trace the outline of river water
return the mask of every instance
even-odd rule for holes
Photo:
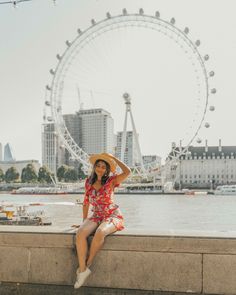
[[[236,231],[236,196],[225,196],[203,195],[190,196],[184,195],[134,195],[130,194],[124,195],[115,194],[115,201],[120,207],[124,216],[126,231],[148,233],[155,233],[166,232],[173,233],[182,231],[183,232],[195,231],[222,232],[227,233]],[[75,205],[78,198],[82,201],[84,195],[22,195],[0,194],[0,204],[2,201],[16,204],[37,202],[44,203],[44,206],[36,206],[28,208],[30,211],[43,209],[48,217],[50,215],[52,223],[51,228],[55,227],[63,229],[70,229],[72,224],[80,224],[82,219],[82,209],[81,205]],[[0,230],[5,227],[1,226]]]

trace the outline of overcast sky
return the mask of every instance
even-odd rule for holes
[[[176,20],[176,27],[183,29],[187,25],[190,29],[190,40],[201,40],[199,51],[202,55],[209,54],[210,58],[207,65],[207,71],[215,70],[216,76],[210,80],[210,88],[217,88],[217,94],[209,98],[209,104],[216,107],[215,112],[207,112],[206,121],[210,123],[210,129],[202,128],[198,135],[204,142],[207,138],[209,145],[217,145],[220,137],[223,145],[236,145],[234,130],[236,125],[236,88],[235,77],[236,55],[236,35],[235,0],[96,0],[57,0],[55,6],[51,0],[34,0],[19,4],[17,9],[10,5],[0,5],[0,80],[0,141],[3,145],[9,142],[13,149],[17,160],[34,159],[41,161],[41,128],[43,120],[45,85],[51,83],[50,69],[57,65],[56,54],[65,51],[65,40],[74,40],[78,28],[85,29],[90,27],[90,19],[103,20],[108,10],[113,15],[119,15],[125,6],[130,13],[136,13],[141,6],[147,15],[154,15],[157,10],[161,12],[161,19],[169,21],[173,16]],[[122,130],[125,108],[122,99],[123,92],[128,91],[132,97],[132,108],[143,154],[159,154],[163,156],[167,153],[172,141],[177,141],[193,134],[198,122],[193,127],[191,119],[195,116],[196,110],[203,111],[204,99],[192,101],[196,91],[192,69],[188,66],[188,60],[180,51],[174,42],[171,43],[159,34],[136,28],[135,30],[120,30],[116,33],[106,35],[85,49],[70,70],[71,83],[66,86],[65,95],[68,99],[63,98],[63,106],[66,113],[78,110],[73,99],[76,100],[76,83],[81,87],[81,97],[85,108],[102,107],[110,112],[115,121],[115,131]],[[128,61],[123,59],[125,53],[131,57]],[[72,98],[70,102],[69,93]]]

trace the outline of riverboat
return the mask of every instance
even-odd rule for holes
[[[49,217],[45,216],[44,212],[45,211],[41,210],[30,212],[28,212],[27,207],[29,206],[25,205],[20,205],[6,204],[2,203],[1,205],[0,203],[0,225],[32,225],[36,226],[43,225],[51,225],[52,223]]]
[[[215,195],[236,195],[236,185],[223,185],[221,186],[217,186],[215,191],[214,192]]]
[[[209,193],[206,191],[198,191],[188,190],[183,193],[186,195],[190,195],[188,196],[197,195],[206,195]]]
[[[53,195],[58,194],[63,195],[68,193],[63,189],[59,187],[22,187],[12,191],[11,194],[18,194],[29,195],[33,194],[40,195],[47,195],[51,194]]]

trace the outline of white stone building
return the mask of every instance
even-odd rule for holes
[[[205,146],[193,147],[195,146],[190,146],[187,155],[181,156],[176,166],[172,167],[169,177],[171,178],[171,180],[180,185],[181,188],[186,187],[197,187],[210,188],[225,184],[236,184],[236,146],[222,146],[220,140],[218,146],[208,146],[206,141]]]

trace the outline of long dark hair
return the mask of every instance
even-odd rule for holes
[[[109,163],[108,163],[105,161],[101,159],[97,159],[95,163],[94,162],[93,170],[89,178],[89,182],[92,186],[96,181],[97,179],[97,175],[95,171],[95,168],[98,162],[103,161],[101,162],[105,163],[106,167],[106,171],[102,177],[101,180],[101,184],[104,185],[107,181],[109,177],[110,171],[110,167]]]

